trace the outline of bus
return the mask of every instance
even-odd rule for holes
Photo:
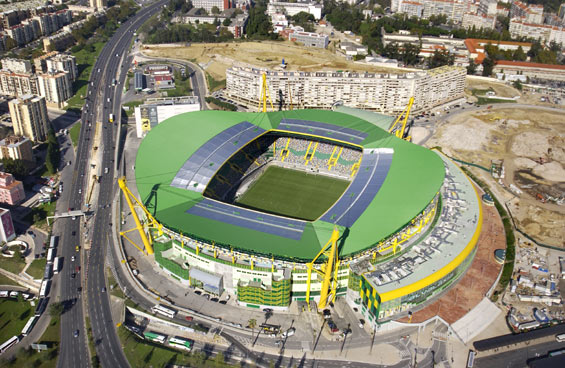
[[[114,114],[109,114],[109,122],[112,123],[113,123],[115,119]]]
[[[51,280],[43,280],[40,290],[40,297],[44,297],[49,293],[50,281]]]
[[[166,336],[158,334],[154,332],[144,332],[143,334],[145,338],[145,339],[162,344],[164,344],[166,339]]]
[[[53,272],[54,274],[58,274],[59,273],[60,263],[60,257],[55,257],[53,265]]]
[[[466,367],[468,368],[472,368],[474,365],[475,358],[476,352],[472,350],[469,350],[468,359],[467,358],[467,363]]]
[[[28,321],[24,327],[21,332],[22,336],[27,336],[32,330],[34,326],[39,318],[39,316],[32,316]]]
[[[157,304],[151,308],[151,310],[153,314],[157,314],[157,313],[172,319],[173,318],[174,318],[177,312],[177,311],[171,309],[163,306],[164,305]]]
[[[51,236],[50,241],[49,249],[50,248],[55,248],[57,246],[58,242],[58,236]]]
[[[193,346],[194,342],[193,340],[189,340],[178,337],[171,337],[169,340],[169,345],[173,346],[173,347],[189,351],[191,351]]]
[[[16,344],[20,341],[18,336],[14,336],[8,340],[0,346],[0,354],[3,353],[11,347]]]
[[[52,263],[54,259],[55,253],[55,248],[49,248],[47,254],[47,263]]]
[[[47,299],[45,298],[40,298],[36,306],[35,312],[35,316],[40,316],[44,311],[45,310],[48,303]]]

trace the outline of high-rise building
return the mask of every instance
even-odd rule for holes
[[[89,3],[91,8],[93,8],[102,9],[107,7],[107,0],[90,0]]]
[[[13,224],[10,212],[8,209],[0,208],[0,242],[5,243],[12,240],[16,237],[16,233]]]
[[[65,71],[69,73],[69,77],[71,81],[75,81],[78,77],[78,71],[76,61],[76,57],[72,55],[59,53],[56,53],[51,56],[45,59],[46,68],[45,68],[44,72],[51,71]]]
[[[25,199],[25,194],[24,190],[23,183],[14,179],[11,173],[0,172],[0,203],[4,203],[12,205],[19,203]]]
[[[26,137],[35,142],[45,140],[47,136],[49,122],[47,114],[46,102],[44,97],[29,95],[25,95],[10,101],[8,104],[15,134]]]
[[[64,102],[72,97],[72,83],[69,72],[65,71],[49,71],[46,73],[40,73],[38,77],[39,81],[40,95],[44,97],[47,103],[51,105],[55,105],[58,107],[63,107]]]
[[[39,85],[37,76],[29,73],[15,73],[9,70],[0,70],[0,94],[2,94],[15,97],[30,94],[39,95]]]
[[[28,162],[34,162],[34,159],[31,141],[28,138],[20,136],[11,135],[0,141],[0,159],[9,158],[15,160],[20,160]]]
[[[32,66],[29,60],[9,58],[4,58],[1,60],[2,64],[2,69],[11,71],[17,73],[32,73]]]
[[[315,19],[321,19],[322,12],[323,8],[323,4],[318,4],[314,2],[293,2],[273,1],[268,3],[267,14],[271,16],[276,13],[283,13],[289,16],[293,16],[301,12],[305,12],[313,15]]]
[[[530,23],[539,24],[543,24],[543,5],[539,4],[528,4],[517,0],[513,0],[511,5],[510,12],[510,18],[524,18],[525,22]]]

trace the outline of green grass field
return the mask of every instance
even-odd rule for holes
[[[349,185],[348,181],[332,178],[326,176],[310,174],[303,172],[271,166],[263,174],[241,197],[237,203],[243,207],[260,210],[266,212],[310,221],[318,218],[338,199]]]
[[[21,331],[31,316],[33,316],[32,308],[29,302],[21,301],[11,298],[7,298],[0,301],[0,344],[4,343],[7,340],[15,335],[19,335]]]

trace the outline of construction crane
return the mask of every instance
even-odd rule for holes
[[[414,101],[414,97],[411,97],[407,106],[402,112],[396,119],[390,128],[388,133],[390,133],[398,138],[403,139],[410,141],[412,137],[408,136],[409,128],[407,130],[406,128],[410,112],[412,106]]]
[[[318,304],[318,310],[324,309],[326,305],[335,300],[338,283],[337,280],[339,263],[337,242],[340,234],[338,229],[334,227],[331,237],[325,245],[312,261],[307,264],[307,281],[306,300],[308,304],[308,308],[310,308],[310,291],[312,270],[322,276],[322,283],[320,293],[320,300]],[[314,264],[322,255],[326,255],[326,261],[319,270],[314,268]]]

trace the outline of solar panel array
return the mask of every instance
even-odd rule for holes
[[[366,209],[380,189],[387,175],[390,168],[394,151],[390,148],[380,148],[376,149],[364,149],[361,164],[353,181],[341,197],[320,219],[320,220],[340,225],[346,227],[351,227]]]
[[[171,186],[182,189],[187,189],[193,191],[202,193],[218,169],[235,153],[248,143],[256,138],[266,131],[246,121],[244,121],[229,128],[221,132],[209,140],[188,158],[171,182]]]
[[[295,240],[300,240],[306,223],[305,221],[281,217],[251,210],[205,198],[185,212],[190,214],[254,230]]]
[[[297,132],[311,135],[315,135],[343,141],[360,145],[365,140],[369,133],[362,132],[354,129],[343,127],[339,127],[331,124],[320,122],[292,119],[282,119],[278,127],[279,130],[285,130],[293,132]]]

